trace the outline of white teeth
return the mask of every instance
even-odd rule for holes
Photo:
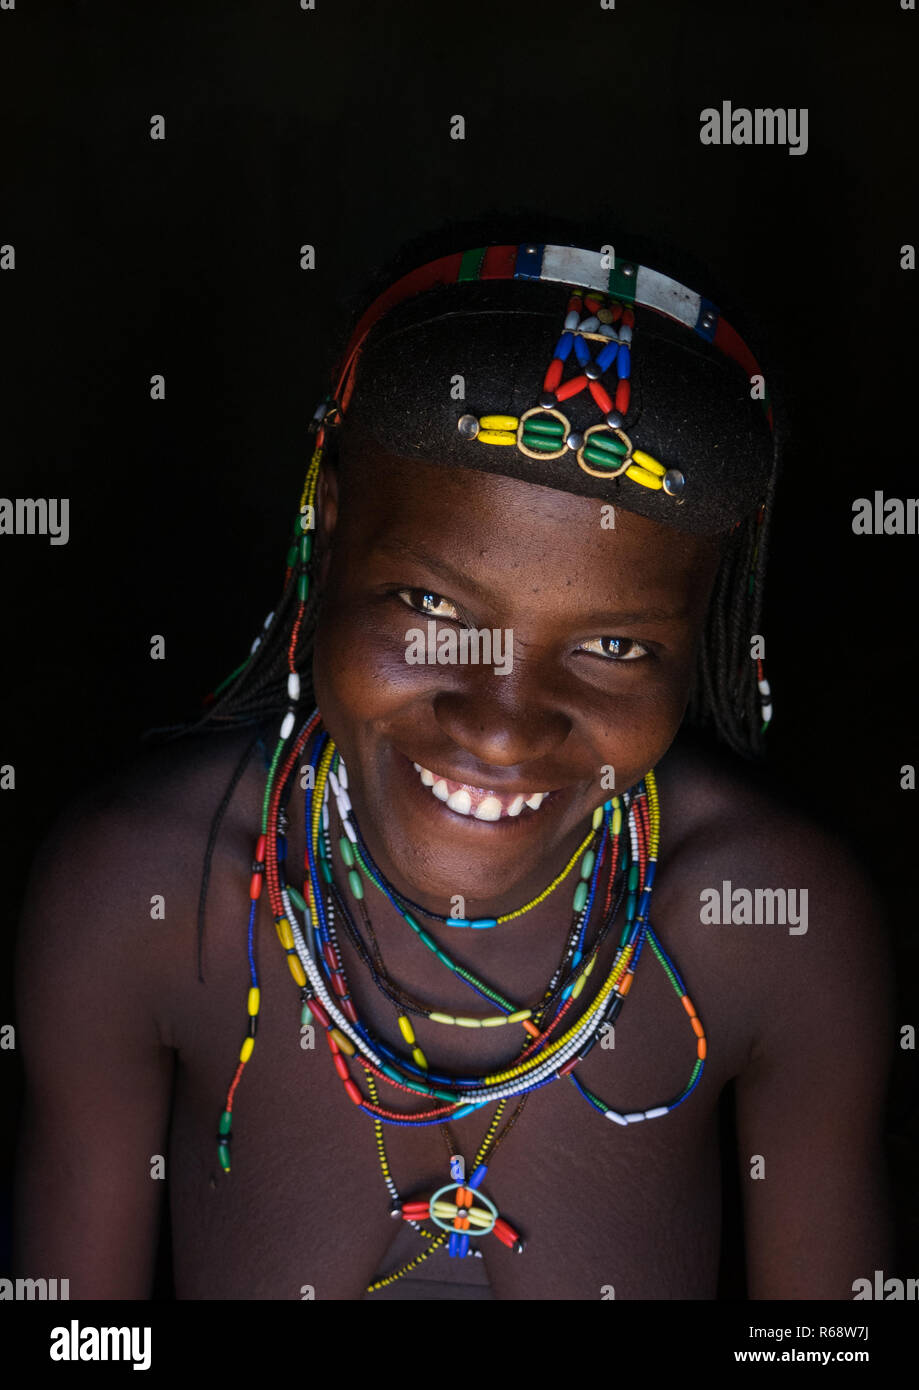
[[[473,811],[473,795],[465,788],[460,788],[451,794],[447,779],[437,776],[417,763],[412,763],[423,784],[431,789],[436,797],[447,804],[454,812],[486,821],[497,821],[504,815],[515,818],[521,814],[524,804],[537,811],[548,794],[544,792],[533,793],[528,799],[522,794],[513,795],[507,805],[495,794],[486,794]],[[342,791],[339,795],[347,801],[347,792]]]

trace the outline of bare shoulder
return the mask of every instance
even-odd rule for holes
[[[673,763],[659,771],[663,815],[673,813],[674,831],[668,847],[666,820],[661,841],[670,851],[681,873],[690,867],[714,880],[721,871],[734,888],[775,886],[819,896],[856,894],[860,909],[872,903],[876,922],[881,913],[879,891],[868,867],[846,840],[785,799],[763,770],[730,755],[689,743],[673,750]]]
[[[51,828],[50,838],[70,837],[78,832],[102,829],[147,837],[153,832],[157,841],[172,838],[170,824],[187,829],[212,807],[214,794],[220,795],[245,754],[252,760],[255,733],[250,728],[221,734],[191,735],[168,742],[144,746],[115,770],[101,776],[68,802]]]
[[[881,1137],[892,1046],[892,978],[886,925],[878,887],[849,844],[805,815],[742,761],[680,753],[661,778],[662,822],[669,800],[675,807],[667,923],[678,923],[687,954],[700,969],[699,1012],[704,1019],[710,1055],[727,1057],[721,1075],[734,1078],[737,1152],[743,1184],[748,1285],[750,1298],[850,1298],[857,1279],[889,1264],[891,1250]]]
[[[119,883],[142,881],[149,871],[175,877],[200,868],[210,826],[224,794],[244,783],[259,759],[252,730],[219,735],[193,736],[158,746],[145,747],[119,768],[99,777],[64,805],[45,836],[35,857],[45,875],[63,876],[84,864],[95,866],[99,861],[106,863],[106,888],[109,892]],[[226,820],[231,832],[238,817],[235,806]]]
[[[140,1008],[149,999],[167,1043],[171,1020],[161,1014],[162,1001],[170,998],[170,975],[196,964],[196,915],[205,856],[216,814],[229,791],[226,813],[220,819],[215,861],[244,880],[250,857],[261,758],[252,729],[226,734],[183,738],[166,745],[146,748],[121,768],[97,780],[64,806],[39,845],[34,859],[19,932],[20,980],[26,989],[35,974],[23,965],[38,950],[52,950],[58,964],[74,971],[104,970],[114,988],[129,987]]]
[[[774,1049],[779,1033],[791,1047],[816,1030],[826,1030],[835,1024],[837,1010],[852,1018],[853,996],[858,991],[868,1026],[882,1025],[890,987],[887,929],[879,887],[850,844],[793,805],[757,767],[689,742],[673,749],[661,763],[659,781],[662,814],[661,891],[654,887],[659,909],[678,914],[686,950],[705,961],[738,1028],[748,1034],[752,1059],[768,1044]],[[672,829],[668,840],[667,813],[671,812]]]
[[[16,982],[18,1043],[25,1076],[25,1103],[17,1170],[17,1258],[25,1268],[66,1269],[76,1298],[148,1298],[152,1284],[162,1185],[151,1181],[151,1158],[166,1154],[176,1060],[194,1039],[202,1001],[195,997],[195,918],[204,852],[214,812],[247,748],[244,737],[185,740],[148,752],[91,786],[64,806],[35,855],[17,937]],[[244,881],[246,867],[240,816],[234,813],[221,852]],[[80,1180],[61,1182],[61,1174],[76,1174]]]

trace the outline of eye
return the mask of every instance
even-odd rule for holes
[[[632,639],[621,637],[604,637],[591,640],[582,644],[579,649],[605,656],[615,661],[630,661],[651,655],[647,648]],[[634,651],[627,650],[634,647]]]
[[[419,589],[402,589],[397,591],[399,598],[409,606],[432,617],[450,620],[461,621],[458,611],[452,602],[433,592]],[[453,611],[449,613],[439,611],[443,607],[449,608]]]

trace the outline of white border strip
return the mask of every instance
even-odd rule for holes
[[[699,320],[702,297],[669,277],[643,266],[639,266],[635,288],[635,301],[639,306],[653,309],[694,330]],[[540,279],[545,281],[560,282],[608,293],[610,272],[602,267],[602,253],[570,247],[546,245],[544,249]]]

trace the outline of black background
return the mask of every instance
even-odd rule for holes
[[[529,214],[538,241],[542,214],[607,219],[617,253],[628,254],[628,231],[668,239],[705,263],[765,320],[781,355],[792,434],[777,506],[764,628],[775,706],[768,761],[786,796],[847,837],[887,903],[901,990],[895,1022],[918,1024],[914,793],[900,789],[900,766],[917,761],[914,646],[917,536],[853,536],[853,498],[916,495],[915,272],[900,269],[900,246],[919,240],[915,172],[917,16],[898,5],[649,3],[462,3],[285,3],[20,4],[0,14],[0,243],[16,245],[16,271],[0,273],[0,492],[11,497],[70,497],[71,542],[56,548],[43,536],[0,536],[4,675],[0,762],[16,765],[16,789],[0,795],[5,869],[0,1022],[15,1019],[9,973],[16,916],[33,848],[63,803],[98,772],[134,755],[141,730],[194,713],[199,698],[242,659],[280,589],[288,532],[308,458],[306,432],[358,287],[406,241],[442,224],[493,218],[497,241],[506,216]],[[903,1276],[919,1274],[915,1058],[894,1038],[889,1138]],[[722,104],[809,109],[809,149],[701,146],[699,111]],[[9,1191],[20,1088],[18,1055],[3,1052],[0,1268],[7,1265]],[[150,634],[166,635],[167,660],[149,660]],[[149,400],[149,378],[165,373],[166,401]],[[317,269],[299,269],[302,244],[316,246]],[[148,139],[154,114],[166,117],[166,141]],[[466,140],[450,140],[450,116],[465,116]]]

